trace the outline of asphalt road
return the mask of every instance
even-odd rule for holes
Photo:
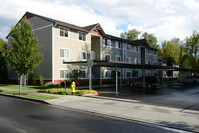
[[[157,126],[145,124],[128,121],[121,120],[88,113],[76,111],[75,110],[63,109],[44,104],[36,103],[19,99],[2,96],[0,96],[0,132],[3,133],[61,133],[79,133],[77,132],[86,133],[92,132],[101,133],[99,132],[108,133],[145,133],[143,132],[152,133],[160,133],[177,132],[181,131]]]

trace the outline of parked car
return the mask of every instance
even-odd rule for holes
[[[160,81],[157,77],[151,76],[145,76],[145,86],[149,88],[156,88],[160,85]],[[137,78],[131,81],[129,81],[129,85],[133,87],[134,86],[143,86],[143,77],[138,77],[140,78]]]
[[[184,78],[178,79],[178,83],[179,82],[186,84],[198,84],[199,82],[199,78],[195,77],[188,77]]]

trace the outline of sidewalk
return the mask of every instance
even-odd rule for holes
[[[90,97],[86,97],[67,95],[59,95],[43,93],[39,93],[35,91],[24,91],[26,92],[40,95],[44,95],[55,96],[58,98],[50,100],[45,100],[43,101],[56,106],[62,107],[80,110],[88,112],[100,114],[129,120],[142,122],[147,123],[149,123],[162,126],[171,127],[176,129],[180,129],[188,131],[199,132],[199,111],[188,110],[184,110],[177,108],[166,107],[162,106],[152,105],[145,104],[135,100],[122,99],[118,98],[112,98],[97,96]],[[16,91],[18,90],[14,90],[5,88],[0,88],[0,89],[5,90],[11,91]],[[31,101],[31,98],[27,98],[30,99]]]
[[[177,108],[173,108],[160,106],[143,104],[138,101],[113,98],[99,97],[101,96],[91,97],[85,97],[66,95],[68,96],[63,96],[57,99],[47,100],[45,101],[53,105],[69,108],[74,109],[95,113],[121,118],[148,123],[156,124],[157,125],[161,125],[178,129],[181,129],[189,131],[199,132],[199,113],[198,111],[186,110],[182,110]]]

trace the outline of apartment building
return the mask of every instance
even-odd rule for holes
[[[157,65],[158,59],[157,49],[150,48],[146,40],[145,39],[133,41],[129,41],[121,38],[106,34],[99,23],[83,27],[78,26],[56,20],[28,12],[26,12],[22,18],[25,17],[29,20],[33,27],[33,31],[38,39],[39,41],[39,45],[43,45],[42,52],[44,55],[44,61],[34,70],[34,75],[38,76],[40,74],[44,76],[45,80],[60,84],[62,82],[66,79],[72,78],[71,72],[75,69],[80,69],[84,71],[83,79],[87,79],[88,75],[88,67],[69,64],[63,64],[63,61],[85,61],[91,56],[95,60],[109,60],[125,62],[137,63],[141,63],[141,47],[145,47],[145,63],[150,64]],[[116,68],[98,67],[93,67],[93,78],[98,79],[107,79],[111,78],[111,72]],[[132,78],[132,69],[127,68],[123,68],[119,70],[121,75],[123,79]],[[8,77],[11,79],[18,80],[18,74],[14,72],[10,67],[9,69]],[[146,70],[146,75],[153,75],[157,74],[157,70]],[[8,40],[9,46],[12,46],[11,38],[10,34],[7,36]],[[140,77],[142,75],[141,70],[137,69]]]

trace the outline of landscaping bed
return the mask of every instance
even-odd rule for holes
[[[72,95],[72,90],[71,89],[57,88],[53,88],[51,89],[44,89],[39,91],[39,92],[48,93],[55,94],[68,95]],[[93,90],[76,90],[75,95],[80,96],[92,96],[90,95],[86,95],[84,94],[89,94],[98,95],[97,91]]]

